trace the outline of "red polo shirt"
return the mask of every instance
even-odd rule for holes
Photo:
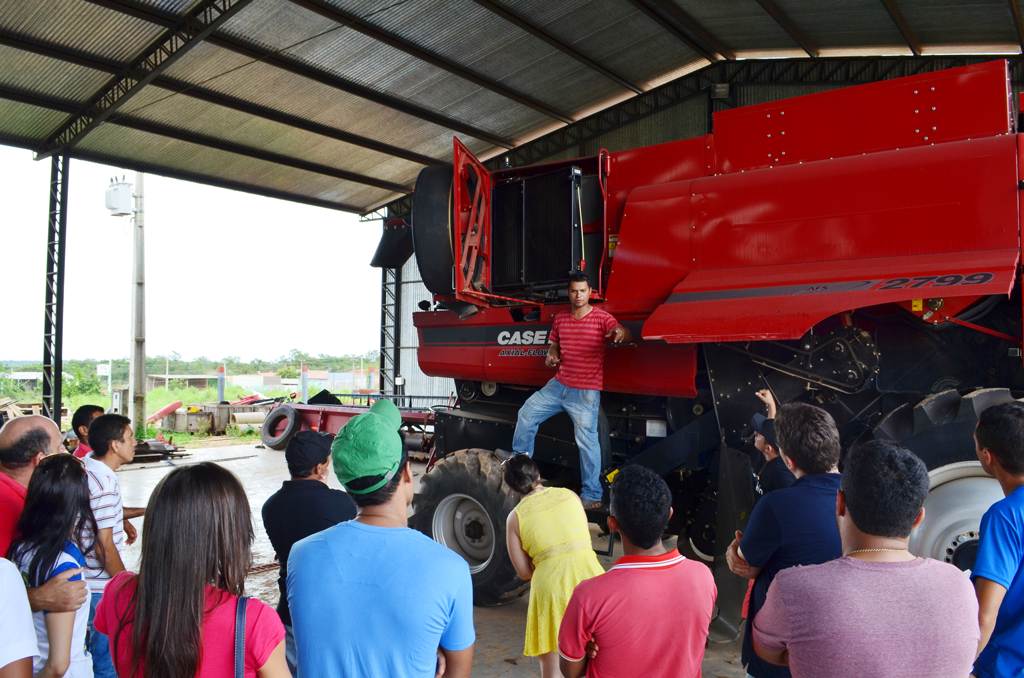
[[[8,549],[15,536],[16,526],[24,507],[27,489],[0,470],[0,557],[5,557]]]
[[[676,549],[659,556],[624,556],[606,573],[580,583],[575,589],[560,626],[558,645],[560,655],[571,661],[580,661],[586,654],[585,645],[593,634],[599,648],[597,657],[588,662],[586,675],[590,678],[612,678],[640,676],[647,678],[699,678],[708,630],[717,593],[712,573],[707,566],[681,556]]]

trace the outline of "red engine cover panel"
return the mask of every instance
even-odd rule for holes
[[[1013,129],[1013,109],[1006,59],[788,99],[782,101],[719,112],[713,116],[717,173],[727,173],[832,158],[1010,133]]]
[[[672,299],[656,311],[644,327],[644,337],[678,341],[711,341],[799,337],[819,320],[844,310],[889,302],[936,296],[969,296],[1008,292],[1019,252],[1016,138],[1001,136],[708,178],[692,182],[694,226],[692,272],[674,289]],[[942,281],[910,280],[920,276],[942,277]],[[754,293],[759,288],[778,288],[774,292]],[[901,286],[891,281],[908,278]]]

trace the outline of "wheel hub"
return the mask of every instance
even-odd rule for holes
[[[486,510],[476,499],[464,494],[453,494],[446,497],[439,503],[432,520],[432,533],[436,541],[454,551],[466,560],[472,574],[481,571],[489,564],[495,553],[495,532],[493,524]]]
[[[975,462],[959,462],[935,469],[929,473],[931,490],[925,502],[925,517],[921,524],[912,532],[909,546],[912,553],[919,556],[932,558],[952,564],[965,571],[973,568],[977,553],[980,521],[986,510],[1003,496],[999,484],[982,470],[980,464]]]

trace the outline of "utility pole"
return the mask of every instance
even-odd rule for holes
[[[146,391],[145,314],[144,229],[144,173],[136,172],[134,227],[133,295],[131,319],[132,337],[132,347],[129,371],[129,399],[131,403],[130,416],[136,437],[143,437],[146,421]]]

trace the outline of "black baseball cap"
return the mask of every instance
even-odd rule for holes
[[[330,457],[332,436],[319,432],[306,430],[298,432],[289,439],[285,452],[285,457],[289,466],[297,470],[308,470],[324,462]]]
[[[774,419],[769,419],[764,414],[756,413],[752,416],[751,425],[757,433],[759,433],[765,438],[766,442],[770,445],[778,452],[779,449],[775,427]]]

